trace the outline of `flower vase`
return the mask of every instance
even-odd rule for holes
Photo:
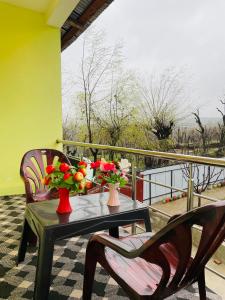
[[[120,205],[118,189],[119,187],[119,183],[115,183],[117,184],[108,184],[109,188],[109,196],[107,204],[109,206],[118,206]]]
[[[59,193],[59,203],[58,207],[56,211],[60,214],[64,214],[69,213],[73,210],[72,209],[70,205],[69,196],[69,190],[65,188],[60,188],[58,189]]]

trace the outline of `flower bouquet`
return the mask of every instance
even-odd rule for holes
[[[91,163],[91,168],[96,170],[95,179],[96,181],[102,185],[108,184],[109,188],[109,196],[108,203],[106,203],[110,206],[117,206],[121,203],[119,201],[118,188],[121,187],[125,186],[128,182],[128,177],[126,176],[129,171],[129,169],[131,165],[128,161],[127,159],[122,159],[119,161],[106,161],[103,157],[102,159]]]
[[[91,183],[85,179],[87,173],[86,169],[87,165],[85,161],[80,161],[77,166],[73,166],[66,163],[62,163],[58,162],[54,165],[47,165],[46,170],[47,175],[43,179],[43,184],[52,188],[57,188],[59,192],[59,197],[60,201],[57,210],[58,213],[68,213],[72,211],[69,200],[69,192],[84,193],[87,188],[91,188]]]

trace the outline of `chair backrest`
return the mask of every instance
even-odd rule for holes
[[[44,191],[49,189],[43,184],[42,179],[46,174],[45,167],[49,165],[56,163],[57,161],[66,163],[70,164],[69,159],[61,152],[57,150],[53,149],[35,149],[29,151],[25,153],[22,159],[20,169],[20,174],[25,184],[25,188],[26,192],[27,202],[33,202],[33,194],[37,194]]]
[[[216,203],[205,206],[191,211],[173,220],[165,227],[161,230],[151,239],[144,244],[140,250],[140,256],[151,262],[160,266],[164,272],[156,291],[162,296],[166,297],[171,294],[171,291],[177,292],[176,291],[196,281],[204,271],[204,267],[214,253],[224,240],[225,236],[225,201],[219,201]],[[193,239],[192,232],[193,225],[198,225],[202,230],[198,232],[201,234],[196,254],[192,254]]]

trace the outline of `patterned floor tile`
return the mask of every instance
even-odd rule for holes
[[[21,234],[25,201],[21,195],[14,197],[0,197],[0,291],[0,299],[17,300],[32,299],[34,286],[35,272],[35,267],[37,259],[36,254],[36,249],[33,249],[27,253],[25,261],[16,267],[16,261],[18,246]],[[81,299],[82,295],[83,276],[84,268],[85,251],[89,236],[85,235],[58,242],[55,246],[52,273],[52,283],[49,296],[49,299],[60,300],[70,300]],[[92,299],[115,300],[122,300],[128,299],[126,295],[113,279],[107,275],[105,271],[98,264],[97,266]],[[175,300],[199,299],[196,284],[188,289],[181,292],[175,296],[169,297],[170,300]],[[221,300],[221,298],[208,290],[207,296],[209,300]]]

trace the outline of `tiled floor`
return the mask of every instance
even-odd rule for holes
[[[15,264],[22,225],[25,199],[19,197],[13,197],[0,199],[0,286],[0,299],[18,300],[23,299],[32,299],[33,294],[36,258],[36,252],[30,251],[27,255],[24,263],[19,264],[19,267]],[[52,274],[52,282],[49,299],[59,300],[70,299],[81,299],[82,294],[83,274],[83,269],[86,245],[88,240],[88,236],[83,236],[61,241],[55,246]],[[99,265],[96,272],[95,281],[93,292],[93,299],[110,299],[114,300],[121,299],[128,299],[122,289],[113,281]],[[187,290],[182,291],[178,294],[168,299],[194,299],[198,300],[198,291],[196,286],[192,286]],[[209,291],[208,292],[208,299],[213,300],[221,300],[222,298]]]

